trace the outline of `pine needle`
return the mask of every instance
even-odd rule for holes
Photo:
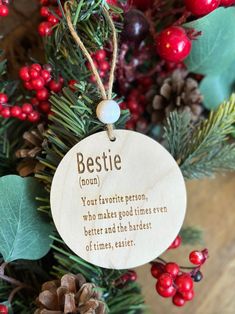
[[[165,131],[165,137],[169,151],[177,161],[180,166],[184,176],[187,179],[201,179],[206,177],[215,175],[218,172],[235,170],[235,144],[229,142],[228,138],[233,129],[233,125],[235,122],[235,95],[232,95],[229,101],[221,104],[217,110],[210,113],[209,117],[198,125],[194,126],[190,125],[190,118],[187,113],[180,113],[174,112],[170,114]]]

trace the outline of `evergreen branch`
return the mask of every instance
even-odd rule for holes
[[[235,95],[232,95],[229,101],[222,104],[220,106],[215,112],[211,112],[208,118],[203,121],[198,125],[194,126],[190,126],[190,123],[188,113],[180,113],[174,112],[170,114],[165,131],[165,137],[169,151],[178,162],[185,178],[190,179],[200,179],[208,176],[212,176],[219,171],[228,171],[235,170],[235,145],[228,142],[228,137],[232,130],[235,122]]]

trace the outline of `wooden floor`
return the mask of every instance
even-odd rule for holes
[[[210,257],[207,263],[203,268],[204,278],[202,282],[196,284],[196,295],[194,301],[187,303],[185,307],[180,309],[172,305],[171,300],[160,298],[155,291],[155,280],[151,277],[148,266],[141,267],[137,270],[139,274],[139,279],[142,284],[146,302],[150,308],[150,313],[155,314],[173,314],[177,313],[184,314],[235,314],[235,175],[220,176],[214,180],[195,181],[187,183],[188,195],[188,208],[185,225],[194,225],[198,226],[204,230],[204,236],[205,246],[209,249]],[[169,252],[163,256],[167,259],[177,261],[183,265],[187,264],[188,255],[192,247],[185,246],[177,250]],[[197,245],[196,249],[203,248]]]

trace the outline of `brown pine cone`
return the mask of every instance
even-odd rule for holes
[[[38,308],[33,314],[106,314],[106,309],[105,305],[100,299],[100,295],[96,290],[96,286],[91,283],[87,283],[84,277],[80,274],[76,275],[72,274],[66,274],[60,280],[56,280],[44,283],[42,287],[42,291],[36,301]]]
[[[150,92],[151,104],[148,108],[148,110],[151,115],[151,119],[153,123],[158,123],[164,121],[169,115],[171,111],[177,110],[181,112],[184,111],[188,111],[192,117],[192,121],[198,121],[203,111],[202,103],[203,97],[199,90],[198,82],[194,79],[190,77],[187,77],[188,74],[186,70],[178,69],[173,72],[171,76],[167,78],[162,82],[161,86],[154,91],[153,90]]]
[[[19,163],[17,167],[17,170],[20,175],[20,176],[25,177],[31,174],[36,173],[44,169],[44,166],[38,162],[36,158],[42,151],[47,145],[47,142],[43,135],[45,133],[45,129],[43,125],[44,124],[39,124],[36,128],[26,132],[23,134],[23,138],[25,141],[22,147],[16,151],[16,157],[22,159]]]

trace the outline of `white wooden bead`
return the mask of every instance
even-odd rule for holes
[[[120,116],[121,112],[120,108],[117,102],[113,100],[102,100],[98,105],[96,111],[97,116],[100,121],[105,124],[112,124],[118,121],[118,120]]]

